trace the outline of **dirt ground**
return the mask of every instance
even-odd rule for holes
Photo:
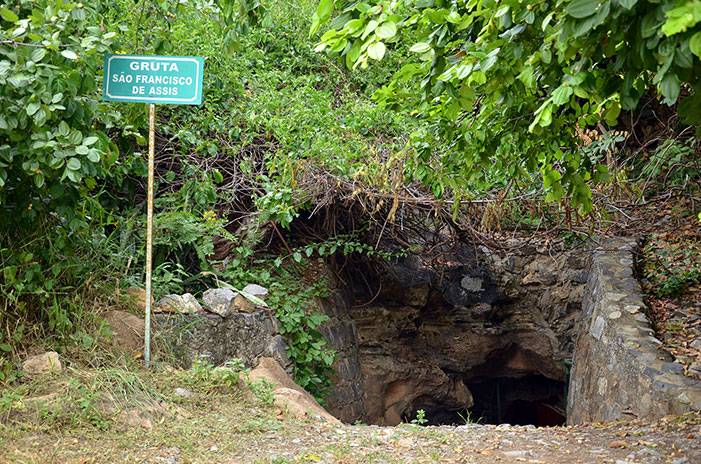
[[[191,395],[184,397],[174,392],[182,386],[183,375],[161,374],[138,380],[140,390],[128,390],[98,376],[86,377],[92,386],[109,385],[112,391],[126,392],[123,398],[135,397],[139,391],[150,392],[149,400],[136,403],[121,401],[118,408],[92,408],[99,387],[80,390],[76,378],[62,378],[53,383],[14,391],[14,396],[0,391],[0,405],[4,404],[0,418],[0,463],[272,463],[530,463],[676,463],[701,463],[701,415],[691,415],[664,419],[652,424],[637,422],[569,427],[539,428],[524,426],[466,424],[454,427],[426,427],[410,424],[393,427],[330,424],[314,419],[294,419],[268,402],[265,395],[254,396],[243,386],[232,387],[192,384],[187,385]],[[37,407],[36,397],[53,402],[64,399],[59,405]],[[134,385],[134,377],[122,376]]]

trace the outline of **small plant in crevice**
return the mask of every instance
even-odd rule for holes
[[[332,371],[331,367],[335,358],[335,352],[329,348],[327,342],[319,331],[320,326],[330,319],[316,310],[315,298],[326,296],[327,282],[322,278],[311,284],[306,284],[298,275],[298,271],[290,270],[276,264],[273,259],[262,259],[255,262],[253,267],[246,269],[239,267],[231,267],[221,272],[221,277],[236,288],[241,288],[250,282],[265,286],[269,291],[266,301],[279,323],[279,332],[285,339],[288,345],[287,353],[292,363],[292,371],[295,382],[315,396],[318,400],[322,400],[331,386],[330,375]]]
[[[296,382],[303,388],[320,400],[327,394],[331,384],[330,375],[332,371],[331,367],[335,359],[335,352],[329,348],[327,342],[319,330],[320,326],[329,320],[327,315],[315,311],[314,298],[326,296],[327,288],[326,281],[322,279],[306,287],[298,280],[291,280],[292,275],[287,275],[284,279],[269,284],[270,294],[267,301],[272,308],[280,324],[279,331],[288,343],[288,353],[293,365],[293,375]]]

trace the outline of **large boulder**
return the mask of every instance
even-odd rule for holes
[[[31,375],[37,375],[53,373],[58,373],[62,371],[62,365],[59,358],[59,355],[53,351],[49,351],[38,355],[32,356],[26,359],[23,364],[23,371]]]
[[[139,317],[124,311],[113,310],[102,313],[102,316],[109,325],[112,332],[112,344],[115,348],[131,352],[139,351],[143,348],[144,342],[144,334],[145,328],[143,319]]]
[[[249,379],[253,381],[258,381],[263,380],[271,383],[274,387],[273,391],[275,404],[289,414],[297,418],[315,418],[327,422],[336,424],[340,424],[339,420],[330,414],[307,392],[294,382],[281,366],[274,358],[260,358],[258,366],[250,372]]]

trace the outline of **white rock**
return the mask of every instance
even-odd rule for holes
[[[242,290],[243,292],[257,297],[263,299],[268,295],[268,289],[259,285],[255,284],[247,284]]]
[[[185,388],[179,387],[175,389],[175,395],[180,397],[187,398],[192,397],[193,393],[189,390]]]
[[[195,297],[191,293],[186,293],[182,295],[172,294],[164,296],[158,303],[155,311],[158,312],[190,314],[198,312],[203,309]]]

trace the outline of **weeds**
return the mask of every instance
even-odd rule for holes
[[[420,409],[416,411],[416,416],[415,418],[411,420],[411,424],[419,426],[422,426],[428,423],[428,419],[426,419],[426,414],[425,410],[421,409]]]
[[[246,382],[249,388],[260,402],[266,405],[272,405],[274,401],[274,384],[264,379],[259,379],[254,381]]]

